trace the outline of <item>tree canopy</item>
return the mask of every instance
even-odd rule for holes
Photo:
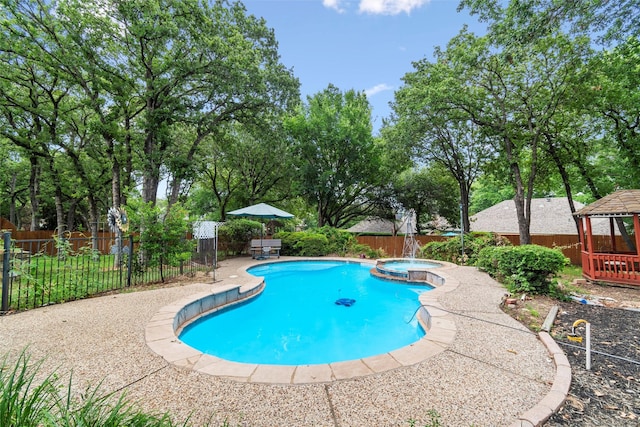
[[[51,3],[34,0],[3,0],[0,7],[2,11],[0,53],[4,90],[2,130],[6,141],[12,142],[16,153],[32,157],[33,175],[45,168],[55,183],[65,182],[58,177],[62,172],[56,160],[61,154],[70,156],[80,178],[87,184],[101,174],[82,175],[79,168],[84,167],[78,149],[97,160],[91,167],[110,171],[112,200],[101,203],[117,205],[124,202],[122,195],[139,185],[143,201],[155,203],[159,184],[164,172],[170,172],[170,202],[176,202],[185,182],[193,178],[194,162],[202,142],[223,124],[234,122],[265,126],[299,102],[298,82],[291,71],[280,63],[275,37],[264,21],[247,14],[241,2],[187,0],[113,1],[104,2],[65,0]],[[55,189],[59,228],[64,228],[63,207],[72,197],[64,187]],[[32,205],[40,202],[41,194],[32,194]],[[100,195],[93,188],[86,194]],[[32,185],[32,192],[38,192],[38,186]],[[39,210],[34,206],[34,221]]]
[[[21,227],[58,229],[86,228],[96,232],[109,206],[153,204],[163,182],[168,208],[186,206],[193,215],[224,219],[226,211],[262,201],[291,208],[310,225],[345,227],[371,214],[391,219],[400,210],[415,209],[422,223],[438,214],[456,225],[462,208],[462,230],[470,230],[469,214],[509,197],[515,199],[522,244],[528,242],[531,198],[551,194],[567,196],[572,210],[574,196],[587,203],[620,188],[640,188],[640,79],[639,4],[634,0],[614,2],[461,0],[460,7],[487,23],[487,34],[477,35],[464,28],[446,44],[408,65],[379,136],[373,135],[370,103],[363,91],[332,86],[301,100],[295,73],[281,63],[275,34],[263,19],[250,15],[238,0],[56,0],[0,0],[0,213]]]
[[[286,126],[290,133],[296,156],[299,162],[296,166],[298,191],[311,205],[317,206],[319,226],[328,225],[336,227],[342,227],[354,219],[366,215],[372,206],[374,192],[383,179],[379,174],[381,163],[381,152],[372,135],[371,110],[365,95],[354,90],[343,92],[331,84],[325,90],[308,98],[308,103],[302,107],[296,115],[287,120]]]

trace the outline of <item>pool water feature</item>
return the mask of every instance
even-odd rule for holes
[[[426,260],[412,259],[393,259],[377,260],[375,271],[380,277],[389,276],[395,279],[410,281],[413,279],[420,280],[425,280],[425,271],[435,268],[441,267],[441,264]]]
[[[246,302],[201,318],[186,326],[179,335],[180,340],[202,352],[235,362],[281,365],[304,365],[329,363],[364,358],[388,352],[412,344],[425,335],[414,314],[420,306],[418,295],[432,288],[424,284],[405,284],[378,279],[370,274],[371,265],[338,261],[295,261],[264,264],[247,270],[253,275],[265,277],[265,290],[258,296]],[[355,300],[349,305],[335,303],[341,300]]]

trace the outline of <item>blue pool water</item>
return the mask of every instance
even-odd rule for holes
[[[371,265],[329,261],[302,261],[266,264],[247,270],[253,275],[265,277],[266,287],[261,295],[245,303],[202,318],[186,327],[179,336],[183,342],[205,353],[236,362],[284,365],[318,364],[357,359],[384,353],[406,346],[420,339],[424,334],[414,315],[419,306],[418,294],[432,288],[426,286],[408,285],[376,278],[370,275]],[[356,301],[350,306],[335,304],[340,299]]]

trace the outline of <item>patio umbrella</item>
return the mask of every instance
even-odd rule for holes
[[[292,218],[294,215],[270,205],[265,203],[260,203],[226,213],[227,215],[257,219]],[[261,229],[261,233],[260,237],[262,246],[262,226]]]

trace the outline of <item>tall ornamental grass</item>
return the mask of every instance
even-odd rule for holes
[[[111,427],[169,427],[178,426],[171,419],[168,413],[158,415],[145,413],[126,400],[124,395],[116,396],[112,393],[101,395],[99,387],[89,388],[80,396],[74,396],[71,389],[71,380],[64,386],[55,372],[39,380],[41,362],[33,363],[24,351],[14,364],[10,364],[6,355],[0,365],[0,427],[86,427],[90,426]],[[181,426],[187,426],[186,422]]]

